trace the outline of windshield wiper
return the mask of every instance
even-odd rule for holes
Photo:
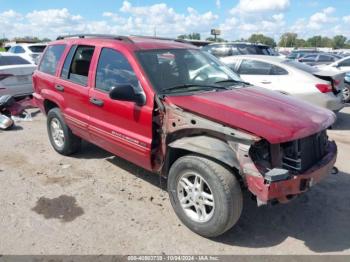
[[[209,85],[191,84],[181,84],[183,85],[178,85],[170,87],[163,89],[162,90],[162,94],[165,91],[179,90],[188,88],[193,87],[198,87],[202,88],[202,87],[206,89],[206,90],[217,89],[223,89],[227,90],[227,88],[222,86],[216,85]],[[190,91],[192,91],[191,89]]]
[[[226,79],[228,80],[223,80],[215,82],[215,84],[224,83],[232,82],[233,83],[241,84],[250,85],[250,83],[243,81],[231,79]]]

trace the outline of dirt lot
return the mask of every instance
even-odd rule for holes
[[[231,231],[216,239],[205,239],[193,233],[181,224],[173,212],[166,192],[158,177],[147,172],[90,144],[84,144],[82,152],[72,157],[63,157],[54,152],[47,137],[45,119],[41,113],[36,114],[32,122],[20,122],[15,130],[0,133],[0,254],[187,254],[291,254],[334,253],[350,254],[350,118],[350,106],[340,113],[337,125],[329,133],[337,142],[339,149],[339,156],[336,165],[341,172],[337,175],[332,175],[309,192],[287,205],[257,208],[254,202],[246,196],[243,214],[239,222]]]

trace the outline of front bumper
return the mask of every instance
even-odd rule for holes
[[[321,161],[304,173],[303,174],[295,175],[285,180],[268,183],[262,176],[257,176],[247,175],[247,183],[249,191],[254,194],[257,198],[258,202],[264,204],[272,200],[276,200],[282,203],[289,201],[292,197],[307,191],[311,187],[317,183],[330,174],[336,160],[337,154],[337,147],[334,142],[330,142],[328,148],[328,153],[323,157]]]

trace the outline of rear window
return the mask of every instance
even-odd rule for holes
[[[220,57],[230,56],[234,55],[238,55],[239,53],[236,48],[232,48],[232,46],[231,45],[223,44],[220,44],[216,45],[208,45],[203,47],[202,50],[210,53],[215,56]]]
[[[51,75],[55,75],[57,69],[58,63],[64,51],[66,45],[53,45],[48,47],[44,54],[38,69],[40,71]]]
[[[29,64],[31,63],[21,57],[17,56],[0,56],[0,66],[13,65]]]
[[[34,46],[28,46],[29,49],[34,53],[42,53],[46,47],[46,45],[36,45]]]
[[[313,73],[318,71],[319,70],[313,67],[296,61],[290,60],[285,60],[283,61],[282,62],[282,63],[298,69],[309,73]]]

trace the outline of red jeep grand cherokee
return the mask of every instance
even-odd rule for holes
[[[274,202],[286,202],[309,188],[330,173],[336,159],[337,149],[335,143],[328,140],[326,129],[336,120],[333,113],[287,96],[257,88],[241,81],[239,77],[212,56],[191,45],[174,40],[145,37],[128,37],[101,35],[64,36],[49,44],[33,77],[35,92],[34,96],[42,111],[47,114],[47,126],[49,138],[54,149],[60,154],[69,155],[78,150],[82,138],[146,169],[166,177],[170,201],[176,213],[183,223],[198,234],[208,237],[218,236],[232,227],[240,217],[242,206],[242,190],[248,190],[256,199],[258,205]]]

